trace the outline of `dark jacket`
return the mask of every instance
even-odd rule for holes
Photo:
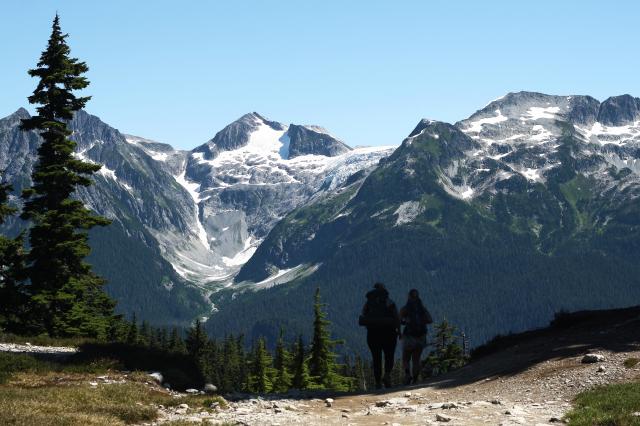
[[[390,333],[399,334],[400,324],[400,319],[396,305],[389,297],[388,291],[383,289],[376,289],[369,291],[366,295],[367,301],[363,306],[361,318],[361,325],[364,321],[364,324],[369,332],[382,333]],[[379,320],[377,319],[367,320],[371,313],[371,308],[377,299],[385,302],[388,315],[386,318]],[[363,321],[362,318],[366,319]]]

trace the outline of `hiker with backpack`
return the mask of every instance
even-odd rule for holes
[[[375,384],[375,389],[381,389],[383,384],[387,388],[391,388],[391,373],[394,363],[395,351],[399,334],[400,320],[395,303],[389,298],[389,294],[385,287],[382,283],[376,283],[373,289],[366,294],[366,300],[358,323],[367,328],[367,343],[372,355]],[[384,378],[382,374],[382,359],[384,353]]]
[[[427,345],[426,337],[427,333],[427,325],[433,322],[432,318],[419,296],[418,289],[413,289],[409,292],[407,304],[401,308],[400,313],[401,322],[404,326],[401,337],[402,345],[402,359],[405,376],[405,385],[417,382],[420,371],[420,364],[422,351]]]

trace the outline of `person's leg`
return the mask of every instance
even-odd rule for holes
[[[387,336],[385,340],[383,349],[385,358],[385,367],[384,384],[387,388],[391,387],[391,373],[393,369],[395,358],[395,353],[397,342],[397,337],[394,333]]]
[[[412,379],[413,383],[417,383],[420,374],[421,366],[421,361],[422,347],[418,346],[413,352],[411,356],[412,358],[413,369],[412,374],[413,378]]]
[[[404,385],[410,384],[411,378],[410,364],[412,353],[411,348],[405,348],[405,342],[403,341],[402,359],[404,375]],[[408,338],[405,335],[404,339]]]
[[[367,343],[371,352],[372,356],[373,370],[376,390],[380,388],[382,383],[382,346],[379,337],[372,333],[368,333],[367,338]]]

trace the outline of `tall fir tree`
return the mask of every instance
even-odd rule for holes
[[[285,346],[283,329],[282,328],[275,349],[274,364],[274,368],[276,371],[273,387],[274,392],[284,393],[290,389],[292,382],[292,378],[289,371],[289,367],[291,360],[291,355]]]
[[[337,355],[333,351],[336,345],[343,342],[331,340],[330,329],[329,329],[331,322],[326,319],[326,314],[323,310],[323,305],[320,296],[320,290],[318,287],[315,292],[314,303],[314,312],[313,335],[310,353],[309,364],[309,371],[311,376],[317,387],[321,388],[337,390],[348,390],[348,384],[344,377],[340,376],[337,372],[338,366],[336,362]]]
[[[137,320],[136,313],[134,312],[130,323],[128,329],[125,342],[130,345],[137,345],[139,342],[139,338]]]
[[[307,356],[302,335],[301,334],[298,338],[293,350],[292,365],[293,377],[292,382],[292,386],[297,389],[307,389],[309,386],[311,381],[308,367]]]
[[[173,327],[169,339],[168,344],[168,348],[170,352],[182,354],[186,352],[184,341],[181,336],[180,332],[177,327]]]
[[[257,393],[266,393],[271,391],[273,387],[271,377],[272,377],[271,358],[266,348],[266,343],[264,338],[259,338],[254,348],[251,359],[251,369],[249,379],[249,391]]]
[[[26,305],[28,300],[27,289],[25,285],[25,267],[24,263],[25,257],[23,246],[23,234],[15,238],[9,238],[0,234],[0,330],[16,333],[23,333],[29,331],[28,316],[26,310]],[[0,184],[0,224],[4,223],[7,218],[15,213],[16,209],[10,206],[8,200],[12,187],[7,184]]]
[[[37,115],[22,121],[22,130],[38,130],[43,140],[38,150],[38,161],[32,173],[32,187],[23,191],[24,207],[22,218],[32,222],[29,236],[30,250],[27,256],[33,314],[51,336],[104,336],[113,317],[114,303],[103,291],[105,280],[93,273],[89,264],[83,261],[90,252],[87,231],[96,226],[107,226],[111,221],[94,214],[71,196],[78,186],[91,186],[90,176],[99,170],[101,165],[85,162],[72,156],[77,143],[69,139],[71,133],[67,124],[75,112],[84,107],[90,97],[76,97],[72,91],[86,88],[90,82],[81,75],[88,70],[87,64],[70,57],[70,49],[66,42],[67,35],[62,33],[57,13],[47,47],[42,53],[36,68],[28,71],[30,75],[39,79],[37,87],[28,99],[31,104],[37,104]]]
[[[196,362],[201,363],[204,361],[204,357],[207,347],[208,337],[200,320],[199,319],[195,322],[194,326],[189,329],[185,341],[187,352]]]

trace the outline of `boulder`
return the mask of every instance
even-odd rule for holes
[[[591,353],[587,353],[582,359],[581,362],[584,363],[591,363],[604,362],[606,359],[603,355]]]
[[[149,377],[154,380],[157,384],[162,384],[163,380],[163,376],[161,372],[153,372],[149,374]]]
[[[217,386],[214,385],[210,383],[206,383],[203,389],[205,393],[211,394],[216,393],[218,389]]]

